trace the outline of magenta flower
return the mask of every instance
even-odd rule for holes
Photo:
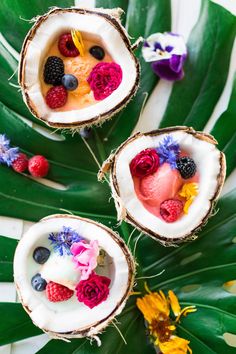
[[[77,284],[76,289],[76,294],[79,302],[82,302],[91,309],[107,299],[107,298],[109,294],[109,286],[111,282],[111,281],[108,277],[98,275],[94,273],[90,275],[90,277],[86,280],[82,280]]]
[[[132,160],[130,164],[130,168],[132,176],[135,176],[141,178],[145,176],[147,176],[156,172],[159,166],[159,157],[155,149],[145,149],[136,155]]]
[[[96,100],[102,100],[112,94],[112,92],[116,90],[120,84],[122,80],[122,71],[121,66],[113,62],[111,63],[104,62],[100,62],[93,68],[87,80],[90,86]]]
[[[73,243],[70,249],[70,250],[73,255],[73,260],[76,264],[81,273],[81,280],[85,280],[88,279],[93,270],[96,268],[97,264],[97,258],[99,254],[98,240],[93,240],[89,242],[91,243],[86,243],[83,241]]]

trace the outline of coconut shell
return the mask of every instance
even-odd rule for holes
[[[213,195],[210,199],[209,207],[205,215],[201,218],[196,226],[190,230],[191,232],[184,233],[179,237],[171,237],[171,234],[166,237],[152,230],[148,227],[143,225],[141,220],[136,220],[126,208],[121,196],[120,186],[117,179],[116,169],[117,167],[117,162],[121,153],[128,145],[133,143],[136,140],[142,137],[149,136],[153,137],[160,135],[167,134],[179,131],[192,135],[197,139],[206,142],[215,146],[217,142],[213,136],[206,133],[195,131],[193,128],[184,126],[177,126],[157,130],[145,133],[137,133],[129,138],[104,162],[105,170],[101,169],[99,172],[98,176],[101,180],[102,175],[109,170],[110,174],[110,184],[117,211],[118,220],[123,220],[129,223],[142,232],[150,236],[165,246],[172,246],[186,241],[190,241],[196,238],[196,233],[204,226],[211,215],[216,201],[222,189],[224,183],[226,171],[226,166],[225,155],[221,152],[219,152],[219,172],[217,176],[217,184]]]
[[[56,8],[52,8],[49,12],[36,18],[36,21],[28,33],[23,44],[20,56],[18,81],[21,88],[24,101],[33,115],[37,118],[45,122],[49,126],[57,128],[62,128],[79,129],[93,125],[101,125],[106,120],[111,118],[115,114],[119,112],[122,108],[126,106],[131,99],[136,93],[139,86],[140,74],[140,66],[138,61],[133,52],[141,42],[142,38],[140,38],[132,46],[129,39],[128,34],[120,22],[120,17],[123,12],[120,8],[110,10],[102,9],[64,8],[66,9]],[[114,28],[119,35],[120,40],[123,42],[130,55],[131,61],[132,61],[136,71],[136,76],[133,80],[133,84],[131,88],[127,93],[127,95],[108,110],[104,108],[97,114],[91,114],[91,118],[85,120],[81,120],[70,122],[52,122],[46,117],[39,113],[39,107],[36,107],[30,96],[28,88],[25,81],[25,76],[27,52],[29,46],[32,40],[35,36],[41,25],[52,16],[64,14],[62,13],[74,13],[82,15],[89,15],[101,18],[113,28]],[[74,111],[74,115],[79,117],[79,109]],[[65,116],[69,112],[64,112]],[[89,23],[88,28],[89,30]]]
[[[128,276],[127,280],[126,289],[122,289],[122,296],[117,302],[111,312],[101,320],[95,321],[91,325],[80,328],[76,328],[72,331],[64,332],[53,331],[45,327],[39,327],[52,338],[67,340],[65,339],[88,337],[96,337],[96,335],[106,328],[110,322],[114,319],[114,317],[121,313],[122,310],[125,305],[128,298],[133,287],[134,282],[135,270],[135,263],[133,259],[132,255],[128,248],[118,234],[107,227],[97,222],[85,218],[81,218],[76,216],[60,214],[55,214],[57,215],[52,215],[45,218],[40,221],[40,223],[54,220],[55,225],[61,218],[65,219],[65,217],[69,221],[75,219],[84,222],[88,223],[101,229],[106,232],[117,245],[121,249],[126,261],[128,272]],[[22,274],[19,275],[19,268],[21,268],[16,258],[20,259],[19,258],[19,252],[22,251],[22,242],[24,242],[24,235],[17,248],[21,247],[21,249],[16,250],[16,255],[14,261],[14,278],[17,291],[20,300],[26,312],[31,316],[32,309],[30,307],[22,294],[22,282],[20,285],[19,281],[22,281]],[[105,249],[109,256],[109,250]],[[38,322],[34,324],[38,327]],[[117,273],[117,269],[115,273]]]

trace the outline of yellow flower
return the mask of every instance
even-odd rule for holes
[[[84,56],[85,52],[85,49],[81,33],[77,30],[77,31],[75,30],[71,30],[71,33],[72,39],[76,48],[77,48],[81,56]]]
[[[192,351],[188,345],[190,342],[182,338],[176,336],[172,336],[169,340],[168,342],[160,343],[159,342],[159,347],[162,353],[165,354],[183,354],[188,353],[192,354]]]
[[[180,192],[179,193],[180,196],[186,199],[186,201],[184,207],[184,213],[187,214],[188,212],[188,210],[193,201],[198,194],[198,184],[196,183],[188,183],[184,184]]]
[[[189,306],[185,308],[181,309],[178,299],[174,293],[174,292],[170,290],[167,298],[162,291],[156,292],[152,292],[146,287],[148,293],[143,297],[137,299],[137,306],[142,313],[148,325],[148,329],[151,336],[153,340],[155,345],[158,346],[163,354],[183,354],[192,353],[188,345],[190,342],[174,335],[176,329],[176,325],[180,320],[181,317],[186,315],[191,312],[195,312],[196,310],[195,306]],[[175,321],[171,320],[170,315],[170,310],[172,310],[175,317]]]

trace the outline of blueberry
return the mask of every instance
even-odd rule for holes
[[[39,247],[35,249],[33,253],[33,259],[34,259],[36,263],[43,264],[47,261],[50,255],[50,250],[44,247]]]
[[[31,284],[34,290],[39,291],[44,291],[46,287],[47,283],[45,279],[44,280],[38,272],[37,274],[33,276],[31,280]]]
[[[79,132],[80,136],[84,138],[84,139],[88,139],[91,135],[92,131],[91,128],[82,128]]]
[[[98,60],[102,60],[105,56],[105,52],[103,48],[99,46],[94,46],[90,48],[89,51],[92,56]]]
[[[63,85],[67,90],[71,91],[75,90],[78,86],[78,80],[74,75],[70,74],[67,74],[63,75],[62,79],[62,83]]]

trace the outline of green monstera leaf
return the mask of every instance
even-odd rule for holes
[[[151,70],[149,65],[142,60],[140,48],[137,52],[142,66],[141,86],[136,96],[123,111],[100,128],[93,129],[91,137],[85,141],[77,134],[73,136],[64,132],[54,132],[32,117],[24,104],[17,88],[17,77],[13,74],[17,68],[18,55],[23,39],[31,25],[27,20],[46,11],[54,4],[50,0],[36,1],[32,3],[5,0],[0,3],[0,29],[2,36],[0,43],[0,66],[1,80],[0,101],[0,133],[5,133],[15,145],[30,156],[34,154],[43,154],[50,160],[51,168],[47,179],[54,183],[35,181],[4,166],[0,167],[0,214],[34,222],[47,215],[60,212],[68,212],[97,220],[116,229],[129,245],[138,262],[136,290],[144,294],[144,281],[147,281],[151,290],[174,290],[180,300],[181,306],[195,305],[198,311],[183,319],[177,329],[178,335],[189,340],[194,354],[235,353],[235,347],[227,344],[226,333],[236,334],[236,308],[235,295],[229,284],[236,279],[236,242],[235,238],[236,224],[236,189],[230,192],[220,199],[215,214],[201,231],[197,240],[192,243],[187,243],[177,248],[165,248],[145,235],[134,233],[130,240],[132,229],[127,223],[117,227],[115,206],[110,200],[110,190],[106,183],[97,183],[98,167],[111,151],[131,134],[137,122],[147,94],[151,93],[158,80]],[[162,127],[178,124],[190,125],[197,129],[203,129],[214,109],[225,86],[236,29],[236,18],[224,9],[208,0],[203,0],[199,18],[188,39],[189,53],[185,68],[185,79],[174,84],[161,124]],[[136,306],[136,295],[129,300],[116,325],[112,325],[100,336],[102,343],[101,348],[85,339],[73,340],[69,343],[51,340],[37,353],[79,354],[100,353],[106,354],[117,353],[155,354],[155,348],[148,342],[143,318]],[[132,38],[145,37],[154,32],[171,31],[171,8],[169,0],[97,0],[96,5],[110,8],[119,6],[125,10],[123,21]],[[33,324],[19,303],[0,303],[1,313],[4,320],[0,324],[0,346],[42,333]],[[229,175],[234,169],[236,152],[235,135],[235,107],[236,81],[234,84],[228,108],[219,118],[212,130],[219,142],[219,147],[226,153]],[[17,241],[0,236],[0,282],[13,282],[12,263]],[[75,5],[72,1],[61,0],[55,5],[64,7]],[[8,80],[11,75],[10,86]]]

